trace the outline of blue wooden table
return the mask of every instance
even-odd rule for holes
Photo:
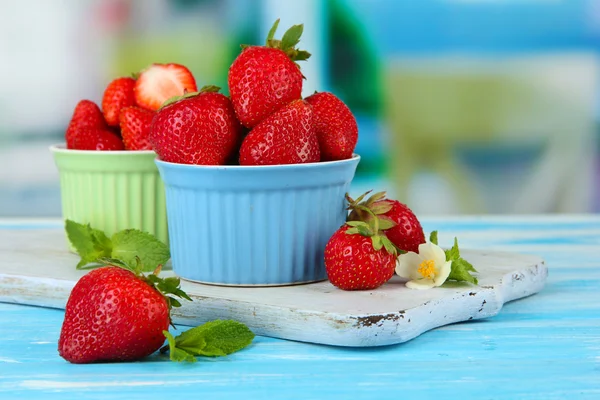
[[[551,217],[484,217],[423,219],[425,231],[440,230],[441,244],[449,244],[455,234],[464,248],[491,249],[540,255],[546,260],[549,271],[548,283],[542,293],[506,304],[500,314],[489,319],[457,324],[436,329],[403,344],[377,348],[342,348],[257,337],[251,346],[226,358],[202,359],[194,364],[173,363],[156,354],[141,362],[116,364],[72,365],[60,358],[57,352],[57,342],[64,313],[60,310],[0,303],[0,399],[82,399],[189,398],[231,399],[254,398],[301,399],[323,398],[334,399],[372,398],[383,399],[472,399],[600,399],[600,216],[555,216]],[[37,222],[13,221],[1,226],[26,229],[55,228],[61,225],[60,221]]]

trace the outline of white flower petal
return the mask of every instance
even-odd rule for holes
[[[396,263],[396,267],[395,272],[401,277],[411,279],[417,279],[422,277],[417,271],[422,260],[420,256],[413,252],[410,252],[399,255]]]
[[[437,245],[433,245],[431,249],[433,253],[434,257],[434,262],[435,260],[436,265],[441,265],[441,264],[446,262],[446,255],[443,249]]]
[[[438,246],[430,242],[427,242],[419,245],[419,255],[424,259],[429,260],[433,260],[436,265],[440,264],[446,261],[445,252]]]
[[[446,261],[446,262],[442,264],[437,272],[435,279],[434,277],[434,282],[435,286],[440,286],[445,282],[449,275],[451,271],[451,261]]]
[[[433,280],[427,279],[419,279],[415,280],[412,280],[405,283],[406,287],[412,289],[423,290],[433,288],[435,285]]]

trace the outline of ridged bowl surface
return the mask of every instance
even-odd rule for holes
[[[326,243],[333,233],[344,223],[346,214],[344,197],[354,176],[360,157],[356,155],[351,159],[331,162],[270,166],[202,166],[170,163],[155,159],[165,185],[171,254],[174,272],[184,279],[213,284],[250,286],[285,285],[312,282],[326,279],[323,255]]]
[[[168,233],[164,187],[154,160],[157,155],[152,151],[87,151],[66,149],[64,145],[50,147],[60,175],[62,214],[64,219],[70,219],[79,223],[88,224],[110,235],[122,229],[135,228],[151,233],[163,242],[168,243]]]

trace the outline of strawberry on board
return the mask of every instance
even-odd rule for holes
[[[228,77],[228,83],[231,97],[237,117],[244,126],[252,128],[267,117],[292,101],[301,98],[303,76],[296,61],[306,60],[311,56],[308,52],[296,49],[303,31],[303,25],[294,25],[284,34],[281,40],[274,39],[274,35],[279,23],[278,19],[269,32],[265,46],[242,46],[243,50],[230,67]]]
[[[389,280],[393,276],[396,264],[397,252],[393,245],[381,231],[377,217],[373,217],[368,223],[360,221],[349,221],[332,235],[325,248],[325,266],[329,280],[335,286],[344,290],[368,290],[377,288]]]
[[[179,98],[175,98],[158,111],[152,123],[150,137],[154,149],[161,160],[175,163],[209,165],[222,165],[227,162],[239,142],[242,131],[229,98],[218,92],[219,88],[214,86],[206,86],[198,93],[189,93]]]
[[[313,107],[313,113],[314,123],[319,141],[322,161],[329,161],[346,159],[351,158],[358,140],[358,127],[354,116],[348,107],[337,97],[333,94],[328,92],[320,92],[312,95],[304,99]]]
[[[170,324],[170,306],[180,304],[172,296],[190,299],[187,295],[179,289],[179,278],[160,279],[155,275],[151,278],[117,266],[106,266],[91,271],[82,277],[75,285],[67,302],[64,319],[59,340],[59,354],[68,361],[74,363],[82,363],[137,360],[155,352],[163,345],[165,338],[163,331],[167,331]],[[166,292],[159,291],[159,287]]]
[[[303,100],[295,100],[264,120],[250,131],[243,141],[240,151],[240,165],[267,165],[290,164],[316,162],[320,161],[320,154],[317,136],[312,123],[312,113],[311,106]]]
[[[135,79],[128,77],[122,77],[111,81],[105,90],[102,101],[102,110],[107,124],[111,126],[119,126],[119,114],[122,109],[128,107],[135,105],[134,86],[135,88]]]
[[[101,129],[109,129],[105,121],[101,110],[95,103],[89,100],[81,100],[76,106],[66,131],[65,136],[67,147],[69,149],[76,149],[75,140],[79,133],[88,129],[96,128]]]
[[[363,202],[363,200],[369,192],[367,192],[355,200],[348,196],[347,198],[351,212],[348,219],[351,221],[367,221],[374,213],[379,219],[387,220],[393,222],[394,226],[386,230],[385,234],[394,245],[400,249],[407,252],[418,252],[419,245],[425,242],[425,236],[421,225],[417,217],[408,206],[396,200],[388,199],[385,198],[385,192],[375,193]]]
[[[195,79],[189,69],[182,65],[173,63],[167,64],[161,64],[155,63],[150,66],[141,72],[137,78],[134,89],[134,93],[136,104],[141,107],[153,111],[159,109],[167,100],[175,96],[181,96],[187,93],[197,91]]]
[[[122,109],[119,115],[121,134],[124,144],[126,150],[152,150],[152,146],[149,140],[151,125],[155,113],[151,111],[133,106]]]

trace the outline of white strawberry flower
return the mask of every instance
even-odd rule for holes
[[[445,251],[434,243],[428,242],[419,245],[418,253],[412,252],[408,252],[400,255],[397,260],[395,272],[401,277],[411,279],[406,284],[407,287],[413,289],[428,289],[442,285],[447,279],[450,274],[452,261],[447,261]]]

